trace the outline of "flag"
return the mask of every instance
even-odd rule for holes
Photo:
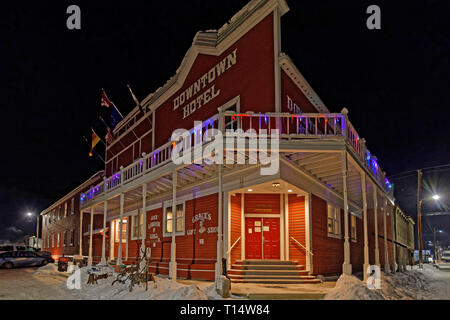
[[[127,83],[127,86],[131,94],[133,99],[141,112],[144,113],[144,111],[140,103],[134,94],[130,86]]]
[[[108,98],[103,88],[102,89],[101,106],[110,107],[110,105],[114,105]]]
[[[111,110],[110,121],[110,125],[109,127],[111,132],[113,131],[116,126],[123,118],[123,117],[117,108],[114,104],[112,104],[113,108]]]
[[[98,143],[99,142],[101,141],[100,137],[96,134],[94,130],[91,127],[92,132],[91,149],[90,148],[89,156],[93,157],[92,156],[93,154],[92,152],[94,148]]]
[[[109,126],[108,126],[104,120],[100,115],[99,118],[105,126],[107,130],[106,141],[107,141],[109,145],[110,144],[114,141],[114,137]]]

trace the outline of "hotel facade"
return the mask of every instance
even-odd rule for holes
[[[387,270],[401,269],[408,261],[413,245],[413,222],[395,203],[393,188],[376,157],[371,154],[350,120],[346,109],[331,113],[281,47],[281,17],[290,10],[284,0],[252,0],[220,29],[198,32],[174,76],[161,87],[141,101],[142,109],[136,107],[114,129],[115,141],[107,144],[105,169],[102,180],[81,188],[77,227],[87,224],[88,230],[79,230],[77,242],[84,244],[71,254],[86,257],[89,264],[98,263],[124,264],[135,263],[145,254],[151,260],[150,271],[172,277],[212,280],[225,273],[235,282],[299,283],[317,281],[316,275],[352,274],[376,264]],[[237,131],[261,133],[264,129],[268,136],[268,152],[262,155],[260,140],[248,135],[240,140],[234,138]],[[58,255],[47,239],[52,231],[45,222],[43,232],[44,248]],[[218,131],[223,138],[223,153],[213,148]],[[193,155],[190,161],[173,161],[175,155]],[[172,139],[172,133],[180,128],[184,138]],[[45,221],[54,208],[42,211]]]

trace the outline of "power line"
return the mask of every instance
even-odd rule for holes
[[[403,175],[408,174],[412,175],[412,173],[417,173],[418,170],[422,170],[438,169],[434,171],[446,170],[450,169],[450,164],[446,164],[442,165],[438,165],[436,166],[425,167],[420,169],[412,170],[405,171],[400,173],[389,176],[388,178],[391,179],[394,177]],[[441,168],[444,167],[444,168],[445,169],[439,169],[437,168]],[[449,167],[447,168],[446,169],[445,167]]]

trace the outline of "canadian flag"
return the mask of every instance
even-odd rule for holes
[[[113,104],[108,98],[104,90],[105,89],[102,89],[101,106],[109,107]]]

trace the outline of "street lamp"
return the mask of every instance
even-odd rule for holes
[[[431,197],[435,200],[439,200],[440,198],[440,196],[436,194]]]
[[[39,215],[36,215],[36,237],[35,246],[36,250],[38,248],[39,232]],[[31,217],[35,215],[31,212],[28,212],[27,215],[29,217]]]

